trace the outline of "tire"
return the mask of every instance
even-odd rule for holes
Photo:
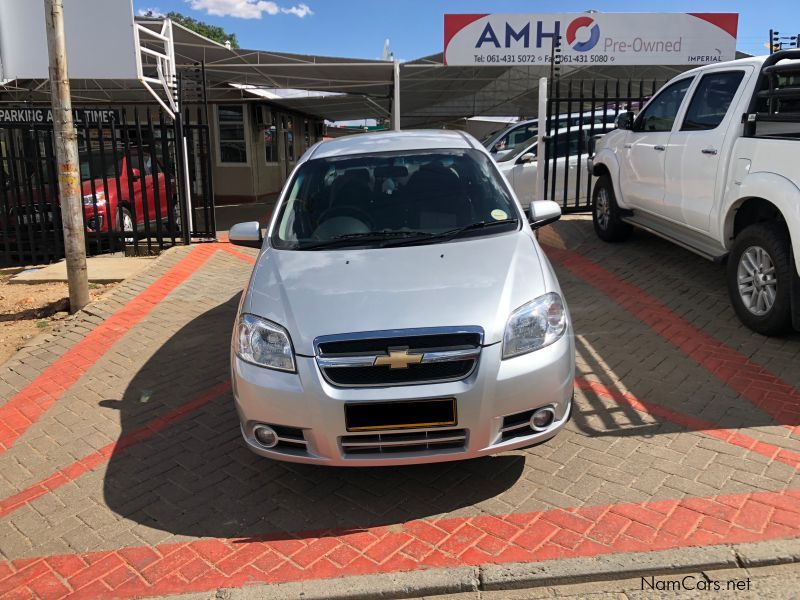
[[[634,228],[620,219],[620,210],[617,204],[611,179],[608,175],[601,175],[595,185],[592,196],[592,216],[594,229],[599,238],[607,242],[622,242],[629,238]]]
[[[123,232],[129,231],[133,232],[135,227],[133,221],[130,211],[127,208],[123,207],[119,209],[118,220],[118,231]],[[123,243],[128,244],[132,244],[134,241],[134,236],[129,237],[123,237]]]
[[[792,330],[791,309],[791,290],[794,267],[789,236],[784,225],[775,222],[755,224],[747,227],[736,237],[728,260],[726,276],[729,295],[734,309],[742,323],[755,332],[770,336],[785,334]],[[756,282],[752,283],[755,276]]]

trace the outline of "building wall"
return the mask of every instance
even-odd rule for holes
[[[225,205],[256,202],[274,203],[285,181],[299,158],[309,146],[321,139],[322,121],[299,114],[280,110],[268,104],[260,102],[246,102],[238,104],[217,104],[211,112],[212,163],[216,205]],[[234,162],[228,159],[242,160],[240,139],[232,140],[243,130],[246,161]],[[239,118],[241,113],[241,130]]]

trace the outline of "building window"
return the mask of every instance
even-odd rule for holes
[[[248,163],[247,151],[244,105],[219,105],[217,109],[218,121],[219,157],[220,163]]]
[[[277,115],[271,111],[267,113],[266,127],[264,131],[265,140],[265,153],[266,163],[271,164],[279,162],[278,149]]]

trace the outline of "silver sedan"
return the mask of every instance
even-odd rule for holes
[[[306,151],[284,189],[265,237],[256,222],[239,224],[230,229],[230,242],[261,248],[254,270],[242,299],[232,339],[231,362],[235,399],[245,443],[256,453],[273,459],[340,466],[415,464],[471,458],[538,444],[554,436],[569,419],[572,405],[575,352],[570,314],[553,271],[532,230],[560,218],[559,206],[551,202],[533,202],[527,216],[486,150],[470,136],[455,132],[411,131],[360,135],[321,143]]]

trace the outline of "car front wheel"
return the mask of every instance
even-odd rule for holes
[[[749,328],[764,335],[780,335],[791,330],[791,285],[794,269],[789,238],[784,225],[777,223],[759,223],[745,228],[736,238],[727,264],[727,281],[730,298],[738,317]]]

